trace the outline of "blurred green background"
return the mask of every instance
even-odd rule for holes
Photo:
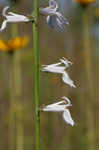
[[[71,78],[74,82],[77,87],[78,88],[74,89],[63,83],[59,75],[55,74],[40,72],[40,105],[52,103],[58,99],[62,96],[66,96],[71,99],[73,105],[70,109],[71,114],[76,123],[74,127],[69,126],[63,121],[60,113],[45,113],[41,112],[40,119],[41,136],[40,138],[41,146],[41,150],[51,150],[49,149],[58,150],[99,150],[99,123],[98,119],[99,111],[99,43],[99,4],[98,0],[94,3],[89,5],[86,7],[73,2],[70,0],[57,0],[58,4],[59,2],[60,9],[64,15],[69,21],[70,25],[66,27],[65,31],[60,33],[52,30],[46,23],[46,18],[41,16],[39,18],[39,63],[40,65],[53,63],[58,62],[60,58],[65,57],[69,60],[73,62],[73,64],[68,70],[69,74]],[[23,50],[17,51],[12,55],[2,51],[0,51],[0,149],[5,150],[35,150],[35,125],[34,118],[33,79],[33,54],[32,23],[17,23],[17,32],[13,35],[13,26],[10,22],[4,31],[0,35],[0,40],[6,41],[14,37],[18,36],[20,37],[25,36],[29,36],[29,43]],[[10,10],[17,13],[25,15],[31,14],[33,9],[33,0],[16,0],[16,3],[12,3],[11,0],[0,0],[0,14],[1,14],[4,6],[10,5],[12,6]],[[40,0],[39,5],[41,7],[45,7],[49,4],[47,0]],[[3,20],[2,14],[0,16],[0,27]]]

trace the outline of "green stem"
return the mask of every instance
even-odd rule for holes
[[[94,104],[94,94],[93,79],[92,66],[91,53],[90,38],[89,33],[88,18],[88,14],[87,7],[86,7],[81,10],[83,11],[82,14],[83,32],[83,43],[84,51],[83,49],[84,57],[85,69],[86,73],[88,88],[88,97],[87,97],[88,99],[86,101],[87,111],[86,109],[87,117],[87,126],[88,130],[87,135],[89,143],[89,147],[90,145],[89,149],[92,150],[94,149],[94,115],[93,117],[94,113],[93,115],[94,111],[93,112]]]
[[[35,108],[35,126],[36,142],[36,150],[40,150],[40,120],[39,105],[39,57],[38,42],[38,10],[39,12],[38,7],[38,0],[34,0],[34,10],[33,15],[35,19],[35,22],[33,24],[33,40],[34,50],[33,48],[34,55],[33,53],[34,57],[34,92]]]

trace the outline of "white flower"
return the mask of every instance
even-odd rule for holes
[[[3,31],[5,29],[8,22],[14,22],[12,23],[19,22],[28,22],[29,20],[29,18],[23,15],[16,14],[11,12],[9,12],[6,14],[7,11],[9,7],[7,6],[3,9],[2,14],[6,19],[4,20],[0,29],[0,31]]]
[[[70,85],[70,86],[75,88],[76,87],[73,82],[70,78],[66,71],[65,70],[71,65],[73,64],[65,58],[63,56],[63,58],[59,60],[61,61],[55,64],[47,65],[43,65],[43,67],[42,71],[56,73],[62,74],[62,78],[63,82],[69,85]]]
[[[43,67],[42,71],[50,72],[55,73],[63,73],[67,67],[68,68],[71,64],[72,66],[72,62],[68,61],[67,59],[63,57],[62,60],[61,58],[59,63],[57,63],[49,65],[43,65]],[[62,64],[65,66],[60,66]]]
[[[62,114],[64,121],[68,124],[69,124],[73,126],[75,124],[68,109],[66,108],[69,106],[71,106],[71,104],[70,100],[66,97],[65,96],[61,98],[63,99],[63,100],[56,103],[52,104],[46,106],[42,109],[41,110],[49,112],[62,112]]]
[[[54,0],[49,0],[49,7],[44,8],[40,9],[40,12],[48,17],[46,18],[48,25],[53,29],[55,29],[61,31],[62,31],[67,23],[68,26],[69,23],[68,22],[59,11],[59,8],[57,2]]]

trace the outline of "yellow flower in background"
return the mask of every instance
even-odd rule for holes
[[[23,48],[28,44],[29,40],[30,39],[26,36],[22,37],[17,37],[13,39],[9,40],[6,42],[5,42],[2,40],[0,40],[0,50],[3,51],[8,52],[17,50]]]
[[[99,17],[99,8],[97,8],[95,12],[96,17]]]
[[[72,0],[75,2],[82,4],[89,4],[97,1],[95,0]]]
[[[6,43],[1,40],[0,41],[0,50],[4,51],[8,51],[8,47]]]

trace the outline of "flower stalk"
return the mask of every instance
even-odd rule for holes
[[[93,113],[94,99],[95,95],[94,97],[94,89],[93,84],[92,80],[93,82],[92,66],[91,54],[90,39],[89,33],[88,18],[88,14],[87,7],[83,7],[82,10],[82,23],[83,27],[82,25],[83,31],[83,46],[84,50],[83,53],[85,66],[86,76],[88,87],[88,99],[86,103],[87,107],[86,113],[87,117],[88,133],[87,132],[88,136],[87,134],[88,138],[90,147],[89,149],[91,150],[94,149],[94,120]]]
[[[23,106],[21,102],[22,92],[22,84],[21,80],[22,82],[21,75],[21,66],[20,62],[21,58],[21,52],[20,50],[16,52],[15,51],[13,58],[14,56],[14,63],[13,61],[14,65],[13,63],[14,67],[13,65],[14,69],[14,87],[15,85],[14,94],[15,94],[14,98],[16,98],[13,100],[17,101],[16,108],[16,150],[23,150],[23,136],[24,138],[23,133],[23,122],[22,118],[23,116],[22,112],[23,110]],[[15,37],[16,36],[18,31],[17,26],[15,23],[13,26],[12,24],[12,37]]]
[[[13,60],[13,53],[8,53],[9,60],[10,66],[9,81],[9,91],[10,95],[9,96],[10,101],[9,104],[10,102],[9,113],[9,136],[10,134],[9,143],[10,143],[9,148],[11,150],[13,150],[15,145],[15,135],[14,137],[15,133],[15,115],[14,111],[15,107],[14,102],[14,81],[13,83],[14,79],[14,75],[13,77],[14,73]]]
[[[33,14],[35,21],[34,19],[33,28],[33,43],[34,47],[33,48],[34,64],[34,93],[35,109],[35,126],[36,142],[36,148],[34,149],[39,150],[40,150],[40,120],[39,105],[39,56],[38,41],[38,11],[39,13],[38,4],[38,0],[34,0],[34,9]]]
[[[15,52],[13,49],[10,51],[8,51],[9,60],[10,62],[10,148],[11,150],[15,149],[16,146],[16,150],[23,150],[23,131],[22,114],[22,106],[21,102],[22,90],[21,74],[20,61],[20,51]],[[12,26],[12,30],[11,34],[14,39],[17,34],[17,25],[15,24],[13,25]],[[16,134],[16,138],[15,136]]]

